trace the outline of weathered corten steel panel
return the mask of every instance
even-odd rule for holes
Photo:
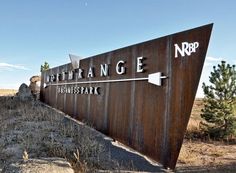
[[[197,28],[134,45],[84,59],[80,60],[80,65],[78,69],[73,69],[71,63],[67,64],[42,72],[41,91],[41,100],[54,107],[61,110],[79,120],[85,120],[93,124],[95,128],[161,163],[166,167],[174,169],[175,167],[191,111],[196,92],[205,58],[208,45],[213,24]],[[101,65],[108,64],[108,73],[104,76],[101,75]],[[151,79],[150,74],[156,74],[160,71],[162,75],[167,77],[160,78],[158,75]],[[69,79],[69,71],[73,71],[74,79]],[[151,83],[159,78],[162,84],[157,82]],[[119,74],[123,67],[125,71],[123,74]],[[63,79],[63,72],[68,72],[64,75]],[[141,60],[137,59],[142,56]],[[82,68],[83,72],[79,72]]]

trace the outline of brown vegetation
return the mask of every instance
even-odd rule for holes
[[[186,135],[181,150],[178,160],[177,167],[178,172],[235,172],[236,168],[236,145],[235,141],[231,142],[227,141],[214,141],[208,138],[203,137],[203,133],[199,123],[204,120],[200,116],[203,105],[204,107],[202,99],[197,99],[194,103],[190,120],[187,129]]]
[[[0,96],[12,96],[16,94],[17,92],[17,90],[11,89],[0,89]]]

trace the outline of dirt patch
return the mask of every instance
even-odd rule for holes
[[[189,121],[185,138],[181,149],[176,167],[177,172],[231,172],[235,172],[236,168],[236,144],[228,143],[224,141],[213,141],[209,139],[202,141],[201,137],[202,131],[201,133],[200,122],[205,120],[203,120],[200,115],[202,109],[204,105],[202,99],[196,99],[192,111],[191,116]]]
[[[177,170],[180,171],[188,170],[188,171],[192,170],[194,172],[201,170],[201,171],[226,172],[234,172],[236,169],[236,145],[225,144],[224,142],[211,142],[189,141],[184,141],[181,150],[178,160],[177,165]]]
[[[10,165],[1,172],[6,173],[30,173],[28,172],[37,173],[74,173],[74,171],[71,167],[70,163],[68,163],[65,159],[59,158],[43,158],[39,159],[29,159],[26,161],[19,162],[10,164]]]
[[[236,145],[225,144],[222,142],[213,142],[209,143],[196,141],[193,142],[185,141],[181,149],[178,162],[179,165],[183,165],[188,164],[194,166],[211,166],[209,165],[215,166],[224,164],[228,164],[229,165],[235,163],[236,165]]]

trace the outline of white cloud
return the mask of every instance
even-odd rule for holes
[[[205,62],[204,65],[204,67],[213,67],[214,64],[210,62]]]
[[[15,66],[15,64],[1,63],[0,64],[0,70],[10,70],[8,71],[16,70],[29,70],[31,69],[24,67],[26,66],[16,64]]]
[[[206,57],[207,62],[208,61],[211,61],[216,62],[224,60],[221,58],[208,57]]]
[[[216,65],[221,61],[224,59],[222,58],[208,57],[206,57],[206,60],[204,64],[204,68],[211,68]]]

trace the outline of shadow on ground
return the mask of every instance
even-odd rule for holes
[[[236,171],[236,163],[232,163],[232,164],[225,165],[221,165],[213,167],[207,167],[195,166],[191,166],[178,168],[177,167],[175,171],[179,173],[185,173],[189,172],[194,173],[204,173],[208,172],[215,173],[235,173]]]

